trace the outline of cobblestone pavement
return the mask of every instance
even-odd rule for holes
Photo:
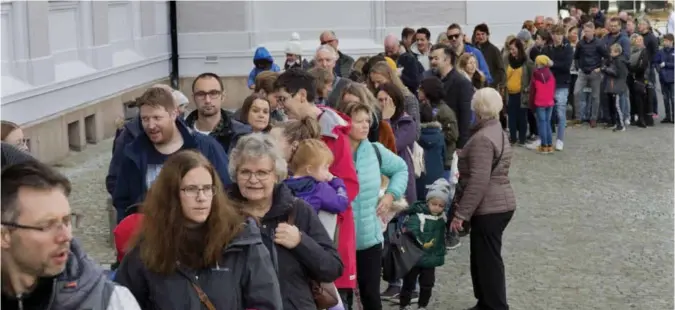
[[[510,175],[518,198],[518,208],[514,218],[505,233],[503,253],[507,272],[508,296],[512,309],[673,309],[673,125],[658,125],[654,128],[640,130],[633,127],[623,133],[585,127],[568,129],[565,150],[553,155],[539,155],[522,148],[517,148]],[[74,209],[85,214],[83,226],[76,233],[92,257],[103,264],[112,262],[115,255],[108,242],[108,226],[104,180],[110,156],[111,139],[96,145],[90,145],[83,153],[74,153],[59,165],[75,184],[71,202]],[[451,310],[471,307],[474,303],[468,261],[468,240],[464,239],[462,247],[449,253],[445,265],[437,270],[437,283],[430,308]],[[386,301],[384,309],[396,309]]]

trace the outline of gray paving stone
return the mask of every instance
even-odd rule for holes
[[[512,309],[673,309],[673,125],[658,125],[648,129],[629,128],[625,133],[614,133],[610,130],[568,127],[565,151],[546,156],[521,148],[516,149],[510,176],[518,198],[518,208],[514,218],[505,233],[503,254],[507,272],[508,296]],[[73,209],[86,215],[83,225],[76,233],[90,255],[100,263],[112,263],[114,254],[107,241],[108,227],[104,181],[110,156],[111,139],[96,145],[89,145],[85,151],[73,154],[61,163],[60,169],[69,176],[74,185],[71,201]],[[437,283],[430,308],[451,310],[468,308],[474,304],[469,268],[468,238],[464,238],[462,247],[447,254],[446,264],[437,271]],[[396,309],[391,304],[385,302],[385,309]]]

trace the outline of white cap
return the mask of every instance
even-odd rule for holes
[[[300,36],[297,32],[293,32],[290,41],[286,43],[285,54],[301,55],[302,53],[302,47],[300,41]]]

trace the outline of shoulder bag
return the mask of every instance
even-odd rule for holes
[[[197,294],[200,301],[208,310],[216,310],[216,308],[212,302],[210,300],[207,295],[193,279],[179,269],[177,269],[177,272],[188,280],[193,288]]]

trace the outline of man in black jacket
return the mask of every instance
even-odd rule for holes
[[[591,87],[591,104],[590,127],[596,128],[600,104],[600,92],[602,77],[600,70],[604,59],[609,58],[603,43],[600,39],[595,38],[595,26],[590,22],[583,25],[583,37],[578,43],[574,55],[574,59],[579,69],[578,77],[574,89],[576,122],[581,123],[585,108],[585,99],[584,88]]]
[[[459,137],[456,146],[459,153],[469,138],[469,129],[472,117],[471,103],[474,93],[474,89],[470,81],[453,67],[457,57],[453,50],[445,45],[437,44],[432,47],[430,58],[431,67],[436,69],[443,84],[445,92],[445,103],[456,113],[459,132]]]
[[[554,111],[557,117],[557,141],[555,145],[556,150],[563,151],[563,144],[566,121],[567,101],[569,89],[569,85],[571,78],[570,70],[573,60],[573,49],[569,43],[565,38],[565,30],[564,26],[557,25],[552,27],[551,31],[552,37],[552,44],[547,50],[549,58],[552,60],[553,64],[550,69],[554,76],[556,81],[555,100],[555,107]]]
[[[656,73],[657,69],[654,64],[651,63],[655,57],[658,52],[659,45],[658,40],[655,36],[652,30],[649,20],[643,18],[638,21],[638,31],[643,37],[646,52],[649,59],[650,65],[648,71],[647,78],[652,87],[655,87],[656,83]],[[658,98],[655,91],[651,92],[650,90],[649,95],[649,101],[651,102],[653,114],[656,116],[658,115]]]
[[[489,86],[498,90],[503,86],[505,79],[505,68],[500,50],[493,44],[489,40],[490,32],[488,27],[485,23],[477,25],[474,29],[474,45],[480,50],[484,57],[492,77],[494,81]]]

